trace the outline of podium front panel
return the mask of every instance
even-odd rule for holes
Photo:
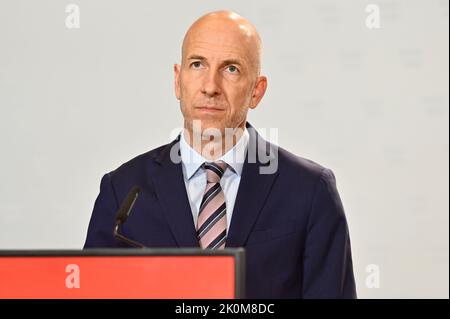
[[[78,251],[0,251],[0,298],[39,299],[146,299],[150,298],[167,299],[191,299],[204,298],[223,299],[242,298],[244,293],[244,249],[227,249],[220,251],[212,251],[197,249],[182,249],[94,249]]]

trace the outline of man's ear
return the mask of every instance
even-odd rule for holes
[[[252,109],[256,108],[259,103],[263,97],[266,91],[267,85],[267,78],[264,76],[259,76],[256,81],[255,87],[254,87],[250,105],[249,107]]]
[[[181,66],[178,64],[174,64],[174,82],[175,94],[177,99],[180,100],[180,70]]]

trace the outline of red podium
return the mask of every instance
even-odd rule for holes
[[[217,251],[188,248],[172,248],[168,249],[93,249],[76,251],[72,250],[37,251],[0,251],[0,299],[109,299],[147,299],[151,298],[164,299],[231,299],[244,297],[245,254],[242,248],[234,248]]]

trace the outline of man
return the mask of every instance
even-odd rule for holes
[[[296,156],[263,140],[247,121],[248,108],[255,109],[266,92],[267,79],[260,75],[261,41],[254,27],[242,17],[232,12],[220,11],[201,16],[190,28],[183,41],[181,65],[174,65],[175,90],[184,118],[184,130],[174,141],[135,158],[103,177],[89,227],[85,248],[96,247],[127,247],[113,237],[113,231],[116,211],[130,189],[136,185],[140,187],[141,193],[133,208],[133,212],[121,230],[124,235],[149,247],[200,247],[206,249],[222,249],[228,247],[246,247],[246,298],[356,298],[349,237],[346,220],[332,171],[313,162]]]

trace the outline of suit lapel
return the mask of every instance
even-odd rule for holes
[[[276,148],[260,137],[254,128],[247,122],[247,128],[250,136],[246,158],[243,168],[241,179],[232,216],[232,220],[229,229],[226,243],[226,247],[237,247],[244,246],[251,231],[257,219],[270,192],[271,188],[279,173],[277,168],[276,173],[268,174],[261,174],[260,168],[268,165],[270,162],[264,164],[263,158],[273,161],[277,155]],[[272,147],[272,154],[268,153]]]
[[[171,155],[179,159],[179,135],[176,140],[166,146],[155,160],[160,166],[157,173],[152,177],[157,196],[160,201],[165,213],[168,224],[172,232],[179,247],[199,247],[195,227],[184,181],[181,160],[176,163],[171,159]]]

